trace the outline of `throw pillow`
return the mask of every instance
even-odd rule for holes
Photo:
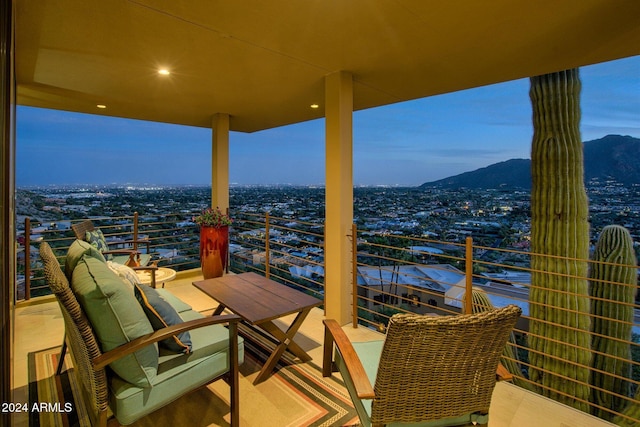
[[[71,281],[73,271],[78,263],[83,257],[84,255],[88,254],[92,257],[102,261],[102,262],[106,262],[102,254],[92,245],[85,241],[79,240],[75,240],[68,250],[65,262],[65,274],[70,283]]]
[[[135,295],[148,318],[154,330],[162,329],[168,326],[179,324],[183,322],[176,310],[165,300],[160,295],[157,290],[145,285],[140,284],[136,284],[134,288]],[[190,353],[192,346],[191,337],[188,330],[165,340],[160,341],[160,345],[172,351],[180,353]]]
[[[153,332],[153,328],[143,310],[133,294],[127,290],[126,286],[118,276],[110,270],[104,261],[93,257],[89,254],[85,254],[77,264],[73,272],[71,283],[72,289],[91,324],[103,352],[107,352],[135,339],[142,336]],[[148,345],[142,349],[115,361],[109,365],[114,372],[124,380],[140,387],[149,387],[157,375],[158,361],[158,345]]]
[[[114,273],[120,277],[127,287],[128,291],[129,289],[131,293],[134,293],[134,289],[135,285],[140,284],[140,279],[132,268],[125,265],[116,263],[111,261],[107,261],[108,266]]]
[[[95,229],[92,231],[87,231],[85,235],[85,240],[95,247],[99,251],[104,254],[104,252],[109,251],[109,248],[106,242],[106,240],[101,230],[99,229]],[[112,255],[107,253],[106,259],[111,261]]]

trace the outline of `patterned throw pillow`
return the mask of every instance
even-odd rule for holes
[[[92,231],[87,231],[85,235],[86,241],[90,243],[95,247],[102,253],[109,250],[109,248],[106,242],[104,235],[100,229],[95,229]],[[107,254],[105,258],[108,260],[112,260],[113,256],[111,254]]]
[[[138,284],[134,287],[135,294],[154,330],[158,330],[172,325],[181,324],[183,320],[174,308],[154,289],[146,285]],[[190,353],[192,345],[190,333],[186,331],[159,342],[159,344],[172,351],[180,353]]]
[[[112,261],[107,261],[107,264],[110,269],[120,277],[127,286],[127,288],[133,295],[135,285],[140,284],[140,280],[138,276],[133,269],[125,265],[116,263]]]

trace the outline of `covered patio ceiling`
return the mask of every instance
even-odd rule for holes
[[[339,70],[353,73],[354,110],[358,110],[602,62],[640,54],[640,0],[492,0],[488,1],[396,0],[197,0],[183,1],[155,0],[22,0],[16,1],[16,50],[17,102],[21,105],[211,128],[212,114],[229,113],[232,131],[251,132],[324,117],[324,77]],[[156,73],[161,66],[171,71],[167,77]]]

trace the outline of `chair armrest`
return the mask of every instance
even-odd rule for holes
[[[375,394],[372,386],[361,362],[350,341],[342,329],[338,322],[332,319],[325,319],[323,322],[325,326],[323,364],[323,376],[327,377],[331,375],[333,363],[333,344],[335,344],[342,357],[347,370],[356,392],[359,399],[373,399]]]
[[[124,243],[128,244],[145,245],[147,248],[147,252],[149,252],[150,246],[150,241],[148,238],[144,238],[144,239],[131,240],[127,240],[122,243]]]
[[[104,256],[104,254],[119,254],[134,255],[138,252],[132,249],[114,249],[112,250],[107,250],[102,252]]]
[[[153,263],[146,266],[137,266],[131,267],[132,269],[136,271],[139,270],[143,270],[156,271],[160,268],[157,265],[157,263]]]
[[[236,336],[234,340],[237,344],[237,324],[241,318],[236,315],[231,314],[229,315],[209,316],[199,319],[193,320],[170,326],[142,336],[109,351],[93,359],[92,361],[94,372],[104,368],[111,363],[127,355],[137,351],[149,345],[183,332],[202,327],[216,324],[229,323],[230,336]]]
[[[150,275],[150,281],[149,285],[153,288],[156,288],[156,271],[160,268],[157,266],[157,262],[154,262],[146,266],[137,265],[139,266],[131,265],[130,264],[130,268],[137,272],[138,271],[149,271]]]
[[[514,376],[509,371],[501,362],[499,362],[496,371],[496,377],[497,381],[512,381]]]
[[[133,240],[135,239],[127,240],[123,243],[135,243],[146,244],[150,243],[150,240],[147,238],[143,238],[145,239],[141,239]]]
[[[112,255],[117,254],[121,254],[128,255],[128,259],[125,263],[125,265],[131,267],[138,266],[139,264],[137,261],[136,256],[140,253],[134,250],[128,249],[118,249],[114,250],[109,250],[101,252],[104,255],[110,254]]]

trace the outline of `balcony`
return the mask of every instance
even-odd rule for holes
[[[39,338],[47,323],[25,332],[17,325],[29,314],[37,294],[46,291],[38,279],[38,264],[28,248],[22,254],[25,267],[14,268],[15,104],[95,114],[100,105],[100,114],[201,127],[212,130],[212,204],[228,208],[228,159],[230,131],[251,132],[321,118],[326,120],[327,171],[334,171],[327,178],[326,241],[327,301],[327,308],[344,319],[349,309],[344,300],[349,288],[335,297],[334,284],[349,283],[349,265],[353,265],[353,278],[369,276],[368,282],[354,281],[354,319],[371,328],[384,329],[385,319],[395,310],[461,310],[446,303],[449,299],[461,305],[459,295],[441,296],[437,287],[453,287],[443,275],[419,281],[420,268],[404,271],[424,262],[452,263],[464,274],[466,291],[486,266],[501,270],[502,263],[485,264],[484,249],[454,241],[457,250],[436,255],[411,251],[402,243],[364,241],[359,230],[352,231],[353,260],[349,260],[347,237],[342,225],[352,223],[352,111],[373,107],[637,55],[640,37],[637,24],[638,8],[634,2],[614,6],[603,0],[562,5],[548,0],[544,3],[495,1],[462,8],[453,1],[434,8],[420,1],[377,3],[341,2],[339,14],[333,2],[312,2],[289,9],[266,2],[251,2],[247,5],[227,2],[220,13],[217,2],[196,1],[187,8],[168,2],[123,2],[86,7],[81,1],[2,1],[2,79],[3,175],[1,188],[3,237],[2,356],[3,402],[11,400],[9,385],[10,364],[23,353],[19,344],[15,354],[11,339],[15,330],[16,340]],[[279,264],[272,263],[271,253],[281,250],[265,237],[263,264],[258,253],[251,267],[288,282],[299,282],[285,266],[293,260],[287,256]],[[151,77],[158,64],[151,57],[175,63],[174,84],[166,85]],[[14,296],[9,287],[18,274],[25,278]],[[308,289],[322,292],[323,279],[313,278]],[[63,256],[64,236],[57,236],[58,255]],[[415,239],[411,246],[427,246],[432,243]],[[14,299],[29,300],[14,309]],[[540,410],[525,415],[537,421]],[[319,101],[319,109],[303,108]],[[573,413],[563,424],[573,425]],[[156,251],[166,238],[158,239]],[[317,24],[310,32],[310,19]],[[514,297],[526,301],[523,293]],[[527,266],[514,269],[526,272]]]
[[[547,426],[605,426],[611,424],[508,383],[498,383],[492,403],[490,427],[506,426],[531,427],[543,425]],[[49,297],[39,297],[37,302],[27,303],[18,307],[16,311],[16,335],[15,386],[17,398],[27,402],[27,353],[61,345],[64,327],[57,303]],[[252,383],[257,371],[245,376],[241,369],[240,391],[241,401],[241,426],[266,426],[264,419],[277,420],[283,424],[268,424],[300,426],[307,425],[298,420],[305,415],[297,408],[288,407],[273,399],[274,394],[280,395],[282,389],[276,378],[270,378],[255,387]],[[314,309],[300,329],[298,339],[303,347],[313,358],[309,365],[321,366],[322,360],[323,325],[324,314],[322,309]],[[179,275],[177,279],[166,284],[166,288],[198,310],[209,313],[218,305],[192,286],[192,282],[203,278],[190,270]],[[381,338],[381,333],[366,327],[354,328],[348,325],[343,328],[354,342]],[[152,415],[137,422],[133,426],[154,425],[177,425]],[[226,425],[222,418],[203,419],[201,424],[189,424],[194,427],[209,425]],[[217,390],[215,383],[209,389],[221,399],[220,410],[225,412],[226,392]],[[14,416],[14,427],[29,425],[26,413]],[[169,411],[179,411],[179,407],[188,396],[173,403]],[[285,318],[283,324],[293,319]],[[36,333],[39,339],[32,339]]]
[[[604,421],[530,391],[535,385],[526,374],[532,367],[529,361],[530,349],[525,338],[531,336],[528,294],[535,287],[531,282],[530,252],[499,249],[479,245],[469,238],[458,241],[438,241],[421,237],[410,237],[372,230],[359,230],[354,226],[352,236],[355,271],[352,303],[359,308],[354,311],[353,323],[343,327],[354,341],[379,338],[389,317],[396,312],[454,314],[470,310],[471,301],[465,301],[464,294],[472,287],[483,290],[492,305],[499,306],[514,303],[523,307],[523,315],[514,331],[515,340],[510,343],[514,356],[506,361],[520,367],[512,384],[502,383],[496,389],[490,426],[560,425],[573,426],[611,425]],[[237,213],[232,227],[230,272],[254,271],[322,298],[324,291],[323,229],[322,224],[254,214]],[[163,219],[152,217],[102,218],[102,225],[112,240],[123,239],[133,234],[146,235],[152,242],[152,252],[174,255],[162,258],[162,263],[180,271],[176,280],[167,283],[166,287],[200,311],[209,312],[217,305],[190,285],[200,278],[197,263],[197,232],[189,220],[191,213],[169,215]],[[26,353],[60,345],[63,329],[56,302],[45,296],[33,298],[26,292],[25,302],[19,303],[16,312],[16,390],[26,393]],[[313,358],[310,364],[321,365],[323,310],[315,309],[299,331],[303,345]],[[243,383],[245,392],[253,397],[242,407],[243,425],[260,425],[261,418],[251,420],[254,394],[268,396],[269,392],[252,386],[250,374]],[[71,241],[67,230],[58,228],[38,231],[37,237],[58,245],[60,255]],[[28,253],[29,286],[25,288],[40,294],[45,291],[38,279],[38,262]],[[638,348],[638,305],[634,304],[633,341],[626,341],[635,357],[631,362],[634,372],[639,371]],[[635,390],[638,386],[638,377],[629,380]],[[36,240],[32,231],[26,234],[32,242]],[[32,340],[37,330],[38,340]],[[621,396],[629,402],[633,398]],[[281,411],[276,405],[272,410]]]

